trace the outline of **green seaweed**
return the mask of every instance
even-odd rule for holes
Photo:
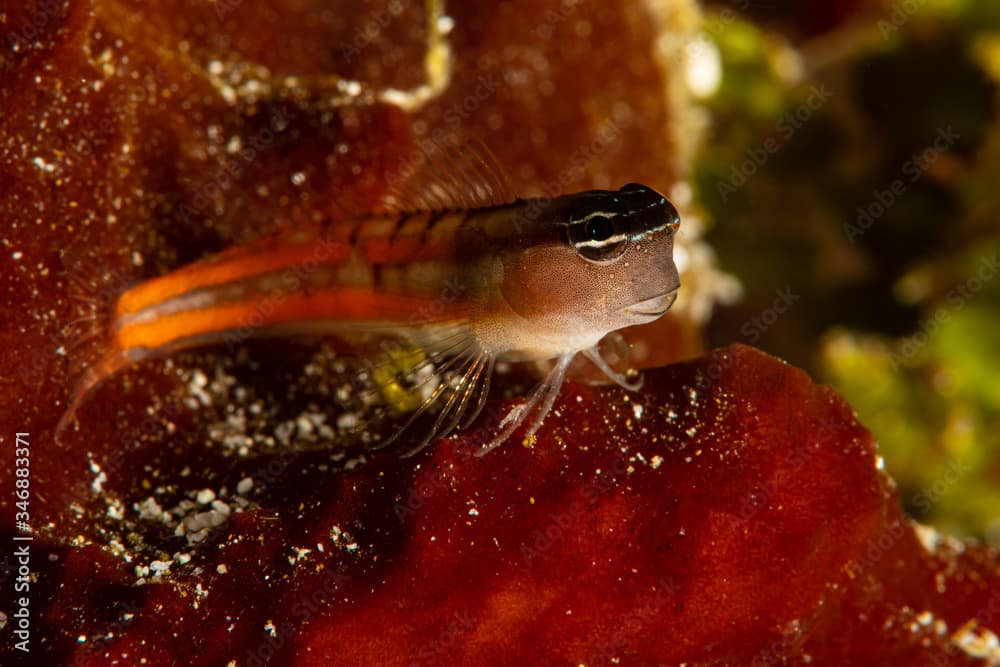
[[[997,115],[1000,74],[1000,7],[963,0],[932,0],[896,4],[840,30],[854,30],[853,39],[820,38],[789,46],[767,28],[728,14],[708,16],[706,24],[724,65],[719,91],[706,102],[714,121],[693,175],[698,198],[715,224],[709,236],[723,267],[740,277],[747,291],[743,303],[719,312],[709,329],[710,343],[749,342],[802,366],[843,393],[878,439],[882,455],[910,516],[955,534],[977,536],[1000,543],[1000,310],[1000,233],[997,186],[1000,181],[1000,125]],[[749,326],[784,288],[801,297],[769,327]],[[801,77],[786,66],[789,57],[802,59]]]

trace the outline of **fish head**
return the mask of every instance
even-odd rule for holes
[[[564,335],[568,340],[578,340],[581,349],[596,338],[625,327],[651,322],[662,316],[674,302],[680,283],[673,257],[674,237],[680,223],[678,211],[663,195],[644,185],[629,184],[616,191],[594,190],[547,200],[535,223],[536,234],[529,234],[526,244],[504,255],[504,274],[502,290],[508,304],[518,315],[551,335]]]

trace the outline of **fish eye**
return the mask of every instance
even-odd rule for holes
[[[583,220],[569,224],[569,241],[584,259],[597,262],[608,262],[618,258],[624,253],[628,246],[628,235],[616,222],[617,218],[612,218],[599,214],[594,214]]]
[[[586,234],[589,239],[593,241],[602,242],[606,241],[614,235],[614,226],[610,219],[604,216],[597,215],[590,218],[586,223]]]

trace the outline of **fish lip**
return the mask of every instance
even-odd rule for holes
[[[632,315],[646,316],[654,318],[660,317],[670,309],[675,301],[679,287],[678,287],[636,303],[624,309],[625,313]]]

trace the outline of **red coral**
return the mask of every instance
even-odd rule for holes
[[[958,664],[964,657],[952,636],[975,618],[973,635],[1000,628],[997,563],[983,552],[926,551],[902,516],[888,480],[878,471],[871,436],[855,421],[848,406],[827,388],[814,386],[803,373],[743,346],[651,373],[643,394],[569,384],[533,448],[511,443],[483,458],[474,457],[481,433],[439,443],[414,460],[381,453],[359,468],[330,474],[301,459],[272,477],[257,475],[258,489],[286,499],[279,507],[237,513],[212,546],[200,549],[197,569],[170,583],[135,588],[121,563],[93,549],[64,551],[63,565],[46,564],[41,579],[52,596],[40,621],[61,655],[74,643],[70,632],[95,637],[72,651],[85,664],[108,664],[121,655],[193,664],[439,664],[639,664],[689,663],[770,664],[805,654],[822,663]]]

